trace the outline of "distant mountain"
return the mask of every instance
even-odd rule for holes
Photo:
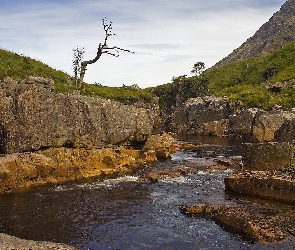
[[[267,23],[263,24],[257,32],[237,49],[233,51],[230,55],[218,62],[214,67],[222,66],[228,63],[242,60],[260,56],[269,53],[273,52],[285,44],[290,42],[295,41],[295,0],[288,0],[280,9],[280,10],[273,15]]]

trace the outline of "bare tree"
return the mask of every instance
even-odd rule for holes
[[[80,88],[82,88],[87,65],[92,64],[98,61],[102,54],[108,54],[117,57],[119,56],[119,52],[122,51],[133,53],[135,53],[129,50],[123,49],[116,46],[110,47],[107,45],[108,39],[109,37],[117,35],[113,33],[112,32],[112,22],[107,19],[109,18],[105,17],[106,18],[102,19],[105,33],[105,38],[103,43],[100,43],[97,49],[97,53],[94,59],[86,61],[82,61],[81,63],[80,80]]]
[[[81,61],[83,60],[83,56],[85,52],[84,49],[85,48],[80,48],[77,46],[76,48],[72,50],[74,53],[74,57],[72,61],[72,66],[74,74],[74,76],[76,80],[76,86],[77,84],[78,75],[80,75],[81,69]]]

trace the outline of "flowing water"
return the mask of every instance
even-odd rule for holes
[[[219,173],[211,173],[200,171],[196,174],[164,179],[154,183],[139,183],[136,175],[107,180],[94,180],[86,182],[73,182],[60,185],[46,186],[0,196],[0,232],[9,234],[26,239],[69,243],[80,249],[170,249],[283,249],[295,249],[295,243],[268,245],[254,244],[244,241],[240,237],[225,231],[212,221],[184,216],[178,209],[178,205],[194,205],[200,203],[223,204],[234,204],[246,202],[229,196],[224,193],[223,177],[231,173],[230,169]],[[197,137],[181,139],[203,145],[196,150],[180,151],[173,155],[171,161],[157,163],[154,167],[162,167],[182,164],[190,167],[199,161],[204,161],[219,157],[240,156],[241,141],[231,140],[223,138]]]

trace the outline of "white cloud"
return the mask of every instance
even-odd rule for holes
[[[85,59],[92,59],[95,55],[98,44],[104,40],[104,34],[101,19],[107,15],[113,22],[113,31],[118,35],[109,38],[109,44],[136,51],[136,55],[124,52],[117,58],[105,55],[94,65],[90,65],[85,76],[85,81],[91,83],[98,82],[104,85],[116,86],[138,84],[142,87],[153,86],[169,82],[173,76],[188,74],[196,61],[204,61],[207,67],[213,65],[243,43],[249,37],[278,10],[284,2],[283,0],[218,0],[199,1],[193,0],[185,0],[181,1],[171,0],[148,0],[144,1],[130,0],[101,0],[67,1],[57,0],[21,1],[1,0],[0,5],[2,12],[0,18],[0,28],[1,32],[0,47],[30,56],[61,70],[71,73],[72,49],[77,46],[84,47],[86,51]]]

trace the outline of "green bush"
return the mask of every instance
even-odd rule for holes
[[[201,76],[186,77],[185,75],[183,76],[175,77],[172,79],[172,83],[161,85],[156,87],[151,90],[155,95],[159,97],[159,102],[160,108],[165,110],[169,112],[175,107],[181,104],[190,98],[193,98],[201,96],[208,95],[209,91],[207,85],[207,79]]]
[[[220,92],[221,95],[234,104],[242,105],[244,107],[251,108],[249,107],[256,108],[260,108],[265,110],[269,110],[276,106],[281,106],[285,111],[295,106],[295,92],[293,88],[285,89],[277,93],[272,92],[271,90],[264,87],[254,87],[256,86],[242,84],[242,85],[231,87],[226,88]]]

